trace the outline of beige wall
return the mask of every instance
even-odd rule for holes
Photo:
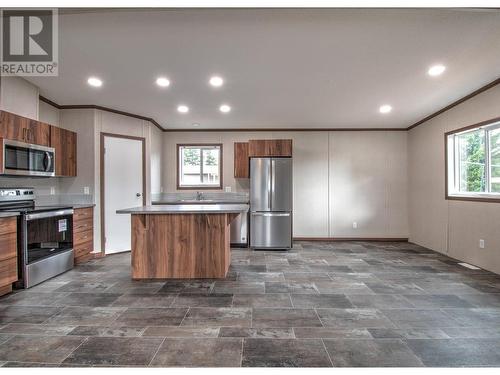
[[[444,132],[456,129],[500,116],[500,84],[485,92],[424,123],[408,132],[409,214],[410,236],[411,241],[463,261],[471,263],[485,269],[500,273],[500,205],[496,203],[462,202],[445,200]],[[479,239],[485,239],[485,249],[479,249]]]
[[[293,189],[294,193],[294,237],[391,237],[404,238],[408,237],[407,210],[407,177],[406,173],[407,161],[407,139],[406,132],[395,131],[381,132],[351,132],[172,132],[164,133],[163,150],[163,187],[166,192],[176,192],[176,143],[223,143],[223,185],[231,187],[233,191],[248,191],[248,180],[233,178],[233,142],[255,139],[292,138],[294,145]],[[358,223],[358,229],[353,229],[353,221]]]
[[[39,92],[38,87],[19,77],[0,77],[0,109],[33,119],[38,120],[39,112]]]

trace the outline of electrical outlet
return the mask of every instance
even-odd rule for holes
[[[225,192],[229,193],[230,191],[231,193],[231,186],[226,186],[225,188]]]
[[[50,195],[55,195],[55,187],[50,187]]]
[[[163,186],[161,186],[160,189],[160,193],[163,193],[164,191]]]
[[[357,222],[353,222],[352,225],[353,229],[357,229],[358,227],[358,226]]]
[[[90,193],[90,187],[86,186],[85,186],[83,190],[84,190],[84,194],[87,195],[91,194]]]
[[[480,239],[479,242],[479,248],[484,249],[485,247],[485,243],[484,239]]]

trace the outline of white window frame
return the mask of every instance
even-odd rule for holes
[[[223,149],[222,144],[177,144],[177,189],[180,190],[201,189],[205,190],[222,189],[223,179],[222,175],[223,171]],[[187,148],[196,149],[200,149],[200,180],[204,181],[203,180],[204,175],[203,170],[203,150],[212,150],[216,149],[219,150],[219,161],[218,165],[219,173],[219,182],[214,184],[182,184],[183,166],[183,150]]]
[[[447,176],[446,195],[446,199],[484,200],[500,200],[500,193],[491,192],[491,183],[490,168],[491,164],[490,141],[490,132],[500,128],[500,121],[496,119],[491,121],[474,127],[474,126],[451,132],[445,133],[446,157],[446,172]],[[482,129],[485,133],[484,143],[485,141],[485,192],[464,192],[460,191],[460,174],[461,176],[459,157],[459,147],[458,136],[471,132],[477,131]]]

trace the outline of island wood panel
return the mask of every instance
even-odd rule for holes
[[[53,126],[50,126],[50,146],[55,149],[55,172],[56,176],[68,176],[72,177],[77,175],[77,134],[71,131]]]
[[[234,178],[249,178],[249,144],[246,142],[234,142]]]
[[[170,214],[160,215],[132,214],[132,279],[179,278],[225,278],[230,264],[230,239],[229,224],[238,214],[222,214]]]
[[[249,140],[249,157],[292,157],[292,139],[273,139],[271,140]]]

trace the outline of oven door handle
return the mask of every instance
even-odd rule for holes
[[[51,211],[36,213],[29,214],[25,215],[25,217],[27,221],[39,219],[55,217],[60,216],[71,215],[75,212],[74,211],[73,209],[62,209],[64,210]]]

